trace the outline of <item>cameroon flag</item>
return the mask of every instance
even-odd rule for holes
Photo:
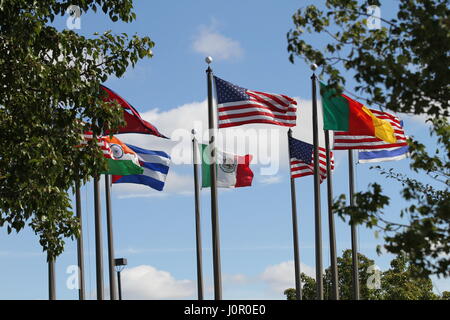
[[[349,133],[349,135],[364,135],[376,137],[389,143],[395,143],[396,141],[393,128],[389,122],[378,118],[365,106],[343,94],[337,96],[335,90],[329,88],[324,84],[320,82],[323,111],[324,130],[344,131]]]

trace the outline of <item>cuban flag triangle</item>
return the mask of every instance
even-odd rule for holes
[[[128,144],[126,145],[137,154],[140,164],[144,171],[142,174],[122,176],[112,175],[112,183],[133,183],[146,185],[158,191],[162,191],[164,187],[167,174],[168,174],[170,161],[170,156],[162,151],[147,150]]]

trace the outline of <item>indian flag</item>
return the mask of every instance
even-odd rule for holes
[[[144,171],[140,165],[138,156],[134,151],[116,137],[103,137],[104,141],[109,144],[109,148],[111,149],[112,157],[107,157],[108,163],[108,171],[104,174],[119,175],[123,176],[128,175],[142,174]]]
[[[253,173],[250,168],[250,164],[252,157],[251,155],[240,156],[228,153],[217,151],[217,186],[224,188],[234,188],[251,186],[253,178]],[[202,174],[202,186],[203,188],[211,186],[210,166],[210,151],[207,145],[201,144]]]

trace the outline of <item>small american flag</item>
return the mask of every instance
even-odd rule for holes
[[[297,178],[314,174],[314,162],[313,145],[304,142],[293,138],[289,136],[289,147],[290,157],[291,177],[293,178]],[[321,183],[327,177],[326,156],[326,152],[325,148],[319,147],[319,159],[320,181]],[[334,171],[334,159],[333,154],[330,150],[331,160],[331,170]]]
[[[392,125],[396,139],[396,143],[388,143],[378,138],[372,136],[356,135],[349,134],[348,132],[334,132],[334,144],[333,149],[336,150],[363,149],[376,150],[404,147],[408,145],[406,136],[402,124],[398,117],[386,112],[370,109],[370,110],[376,117],[388,121]]]
[[[219,128],[224,128],[254,123],[265,123],[283,126],[292,127],[296,125],[296,108],[297,102],[293,99],[287,96],[278,94],[273,94],[249,90],[235,85],[217,77],[214,77],[218,102],[218,122]]]
[[[100,148],[105,158],[114,159],[112,149],[111,151],[110,145],[105,139],[105,137],[97,137],[97,144]],[[88,131],[83,133],[83,139],[81,143],[81,145],[86,145],[88,140],[89,141],[93,139],[93,133]]]

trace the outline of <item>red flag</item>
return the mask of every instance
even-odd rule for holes
[[[101,89],[105,91],[109,95],[103,101],[111,102],[116,101],[121,105],[124,110],[124,119],[127,124],[125,127],[120,127],[118,133],[138,133],[154,135],[163,138],[168,138],[159,132],[157,128],[142,118],[135,108],[124,99],[112,90],[102,85],[101,84]],[[103,134],[109,134],[108,130]]]

